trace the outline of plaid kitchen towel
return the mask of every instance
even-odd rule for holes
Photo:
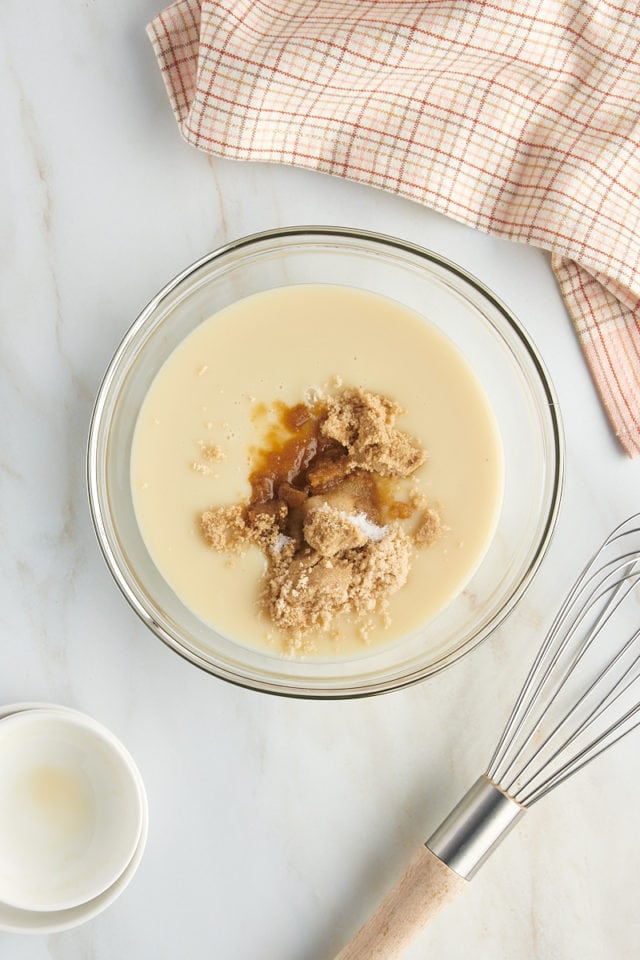
[[[183,137],[196,147],[223,157],[294,164],[388,189],[487,232],[546,248],[598,389],[619,440],[630,456],[640,456],[640,6],[631,0],[337,0],[177,0],[147,27]]]

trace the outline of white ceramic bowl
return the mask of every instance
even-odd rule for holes
[[[45,935],[71,929],[94,918],[116,900],[129,884],[138,869],[144,853],[148,834],[148,809],[146,795],[141,778],[139,784],[143,802],[141,835],[138,844],[130,862],[114,884],[97,897],[77,907],[52,912],[23,910],[0,902],[0,932],[39,935]],[[65,706],[38,702],[22,702],[0,706],[0,718],[29,710],[54,709],[60,712],[80,716],[87,720],[92,720],[85,715]]]
[[[6,905],[24,911],[49,913],[68,910],[90,902],[108,890],[128,868],[141,840],[145,816],[144,788],[134,762],[120,742],[102,725],[75,712],[47,708],[12,713],[0,720],[0,899]]]

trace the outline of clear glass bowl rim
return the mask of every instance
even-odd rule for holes
[[[564,487],[565,455],[563,426],[555,389],[537,349],[512,312],[485,284],[454,262],[427,248],[386,234],[344,227],[316,225],[296,225],[253,233],[219,247],[192,263],[170,281],[150,300],[130,326],[114,352],[98,389],[89,427],[86,464],[89,508],[99,546],[111,575],[132,609],[151,631],[171,649],[189,662],[206,672],[238,687],[290,698],[332,700],[361,698],[389,692],[416,684],[444,670],[474,649],[500,626],[526,592],[547,551],[556,526]],[[106,399],[116,370],[131,342],[166,297],[203,267],[232,253],[265,241],[302,238],[339,239],[369,242],[400,251],[436,264],[460,278],[481,294],[499,312],[528,354],[548,406],[554,464],[552,494],[543,532],[519,583],[490,623],[471,638],[435,663],[402,677],[352,688],[322,689],[291,684],[285,686],[252,678],[244,679],[213,664],[182,645],[156,621],[135,596],[122,572],[110,545],[103,518],[105,508],[100,495],[98,473],[99,459],[98,436]]]

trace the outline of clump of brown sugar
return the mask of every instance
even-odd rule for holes
[[[285,632],[294,636],[304,634],[315,628],[326,629],[338,612],[350,611],[358,618],[374,611],[380,600],[389,597],[405,584],[410,566],[411,540],[399,526],[393,525],[379,541],[370,541],[331,557],[309,548],[297,553],[290,544],[287,549],[276,550],[270,560],[269,574],[266,581],[264,601],[269,618]]]
[[[445,528],[438,512],[432,508],[426,508],[420,515],[417,526],[413,534],[413,540],[416,546],[420,547],[424,546],[428,546],[437,541],[442,535]]]
[[[217,444],[205,444],[202,445],[201,454],[202,458],[206,461],[215,462],[222,462],[226,459],[226,455],[221,446]]]
[[[200,522],[201,529],[207,543],[216,551],[239,551],[248,544],[261,545],[267,547],[271,545],[277,537],[281,525],[287,514],[286,506],[281,502],[248,506],[236,505],[221,507],[206,511],[201,515]]]
[[[303,526],[304,538],[307,544],[321,555],[330,557],[351,549],[365,546],[368,538],[361,526],[348,514],[338,509],[320,498],[312,498],[321,501],[313,508],[307,509]]]
[[[426,454],[411,437],[397,429],[394,424],[402,409],[397,403],[382,396],[358,388],[344,389],[338,396],[329,399],[327,403],[327,414],[321,428],[322,434],[336,441],[346,448],[351,469],[359,468],[371,471],[382,477],[408,477],[426,460]]]
[[[367,637],[375,614],[388,624],[388,598],[401,589],[408,577],[414,548],[431,545],[443,532],[439,517],[420,495],[401,502],[395,486],[414,472],[426,459],[425,451],[409,436],[394,425],[402,410],[395,401],[363,389],[345,387],[329,398],[316,398],[312,404],[274,405],[280,416],[279,428],[270,430],[268,444],[254,454],[250,477],[251,495],[247,503],[209,509],[200,515],[200,527],[205,540],[215,551],[240,551],[249,545],[257,545],[267,558],[261,601],[263,614],[284,633],[289,651],[305,650],[310,633],[335,630],[334,618],[348,613]],[[418,521],[412,534],[402,524],[420,511]]]
[[[200,516],[200,526],[206,541],[214,550],[221,552],[229,550],[238,551],[248,540],[245,519],[245,508],[240,505],[225,506],[206,511]]]
[[[192,470],[202,475],[209,475],[211,472],[211,464],[223,462],[226,458],[226,454],[220,446],[216,444],[210,444],[200,440],[197,445],[200,447],[201,459],[192,461],[191,466]]]

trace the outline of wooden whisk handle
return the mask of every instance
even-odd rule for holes
[[[484,774],[472,786],[429,839],[417,852],[398,883],[349,944],[341,952],[335,960],[395,960],[429,921],[459,892],[523,814],[525,809]]]
[[[466,881],[452,870],[425,846],[421,846],[412,859],[399,881],[354,937],[337,956],[335,960],[396,960],[418,934],[437,913],[465,887]]]

